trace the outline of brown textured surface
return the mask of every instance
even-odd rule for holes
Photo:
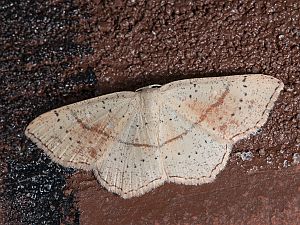
[[[180,2],[180,3],[152,1],[117,1],[107,2],[78,0],[74,2],[66,1],[50,1],[42,4],[25,1],[13,4],[4,2],[1,14],[1,47],[4,51],[0,54],[1,95],[0,186],[0,214],[4,216],[7,224],[60,224],[128,224],[300,224],[300,171],[299,167],[300,139],[300,50],[300,3],[296,1],[235,1],[224,3],[218,1]],[[267,123],[259,134],[242,141],[235,146],[229,164],[213,183],[201,186],[165,185],[139,198],[123,200],[100,187],[92,175],[79,171],[68,180],[65,188],[65,176],[71,172],[53,163],[24,136],[24,129],[31,120],[40,114],[54,108],[100,94],[122,90],[129,90],[155,83],[163,83],[184,78],[236,74],[261,73],[271,75],[284,81],[285,87]]]
[[[283,170],[264,170],[251,174],[246,174],[240,171],[240,168],[227,168],[222,174],[214,183],[198,186],[188,186],[171,184],[167,184],[147,194],[142,197],[124,200],[117,196],[103,191],[92,177],[87,174],[77,174],[71,181],[78,191],[78,205],[81,210],[81,218],[82,224],[250,224],[299,224],[299,208],[300,202],[299,195],[300,169],[298,165],[298,168],[290,168]]]

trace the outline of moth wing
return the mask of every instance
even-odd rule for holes
[[[135,109],[128,118],[126,125],[124,126],[117,139],[111,147],[104,160],[97,161],[94,171],[95,174],[100,183],[109,190],[120,195],[124,198],[128,198],[141,195],[161,185],[165,182],[166,178],[161,162],[161,156],[157,138],[158,134],[158,128],[159,116],[154,108],[144,108],[146,107],[143,103],[143,98],[139,98],[135,105]]]
[[[213,181],[218,173],[225,167],[229,157],[232,148],[231,144],[214,137],[205,132],[199,127],[195,126],[183,136],[179,137],[175,140],[165,144],[161,148],[163,164],[168,181],[173,182],[187,184],[198,184],[207,183]]]
[[[119,132],[122,132],[123,127],[130,116],[129,112],[133,110],[135,92],[120,92],[97,97],[72,104],[50,111],[41,115],[32,121],[26,129],[25,134],[51,157],[55,161],[65,166],[70,166],[76,168],[81,168],[89,170],[93,168],[93,164],[104,156],[105,152],[110,148]]]
[[[163,171],[163,167],[161,165],[160,153],[158,148],[153,146],[154,147],[130,146],[132,145],[117,142],[110,151],[109,155],[102,161],[97,162],[97,166],[94,170],[94,173],[98,180],[104,187],[110,191],[118,194],[124,198],[129,198],[139,196],[161,185],[165,182],[166,178]]]
[[[140,195],[162,184],[165,180],[160,162],[157,138],[157,115],[152,115],[151,110],[143,108],[139,98],[135,92],[121,92],[102,96],[65,106],[43,114],[30,123],[26,130],[26,135],[30,138],[51,157],[55,161],[65,166],[69,166],[93,171],[98,180],[105,188],[126,198]]]
[[[164,104],[161,109],[160,120],[163,121],[160,125],[160,135],[159,140],[164,161],[163,162],[166,173],[170,181],[188,184],[199,184],[212,181],[216,176],[225,166],[232,148],[233,143],[240,139],[245,137],[259,129],[266,121],[270,111],[283,87],[282,82],[269,76],[261,75],[244,75],[240,76],[222,77],[186,80],[169,83],[161,88],[161,96],[164,100]]]
[[[257,74],[251,75],[239,75],[223,77],[200,78],[173,82],[162,87],[162,97],[168,105],[180,115],[184,117],[192,123],[199,125],[210,134],[225,140],[234,141],[241,139],[258,130],[267,120],[269,114],[284,85],[281,81],[270,76]],[[167,141],[170,137],[163,137],[163,141]]]

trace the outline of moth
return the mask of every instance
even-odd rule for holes
[[[167,182],[173,182],[182,184],[195,185],[212,182],[220,172],[225,167],[234,143],[256,132],[267,120],[270,111],[284,86],[281,81],[270,76],[258,74],[219,77],[199,78],[175,81],[165,85],[152,85],[139,89],[135,92],[119,92],[101,96],[71,104],[45,113],[33,120],[28,126],[25,133],[40,148],[56,162],[64,166],[93,171],[100,184],[110,191],[116,193],[124,198],[139,196]]]

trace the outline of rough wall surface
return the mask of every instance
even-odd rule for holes
[[[6,224],[240,224],[300,224],[300,50],[300,3],[296,1],[232,1],[224,3],[220,1],[83,1],[79,0],[69,1],[13,1],[3,0],[0,10],[0,46],[0,105],[0,219]],[[260,133],[236,144],[229,164],[213,183],[200,186],[190,186],[167,184],[139,198],[124,200],[108,192],[98,185],[92,174],[64,168],[54,163],[24,136],[24,129],[32,119],[50,109],[98,95],[121,90],[131,90],[154,83],[164,83],[184,78],[227,75],[228,74],[261,73],[271,75],[285,82],[285,88],[280,96],[268,121]]]

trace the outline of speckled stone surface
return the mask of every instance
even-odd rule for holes
[[[0,7],[0,107],[0,224],[209,224],[300,224],[300,45],[300,3],[296,1],[233,1],[225,3],[218,1],[110,1],[12,1],[4,0]],[[229,74],[261,73],[270,75],[282,80],[285,86],[266,124],[259,133],[236,144],[231,155],[230,161],[225,169],[213,183],[199,186],[190,186],[167,184],[139,198],[124,200],[102,188],[91,173],[64,168],[54,163],[24,136],[24,129],[33,118],[51,109],[91,97],[120,90],[131,90],[154,83],[164,83],[185,78],[228,75]]]

